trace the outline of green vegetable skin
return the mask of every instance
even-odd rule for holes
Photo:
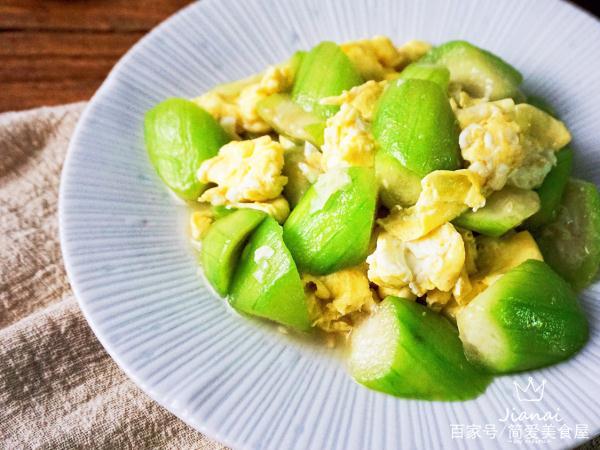
[[[243,245],[250,234],[263,220],[266,216],[265,212],[249,209],[239,209],[222,217],[211,225],[202,243],[201,252],[201,262],[206,278],[217,292],[222,296],[227,295],[230,282]]]
[[[530,217],[540,209],[540,199],[537,193],[531,190],[526,190],[513,187],[506,187],[500,191],[497,191],[488,198],[484,207],[474,212],[469,210],[453,220],[454,224],[467,229],[478,232],[487,236],[498,237],[521,224],[526,219]]]
[[[526,221],[526,226],[531,229],[537,228],[554,220],[556,217],[563,193],[569,179],[569,176],[572,170],[573,160],[573,151],[569,146],[556,153],[557,162],[555,167],[549,172],[541,186],[537,190],[540,200],[540,210]]]
[[[455,327],[444,317],[413,301],[395,297],[387,297],[380,305],[378,310],[353,331],[351,344],[350,369],[356,381],[372,389],[400,397],[429,400],[441,400],[450,401],[472,399],[484,392],[491,379],[489,375],[483,373],[467,361]]]
[[[377,188],[372,169],[361,167],[353,167],[336,171],[331,171],[321,176],[309,189],[292,212],[285,223],[283,237],[300,270],[314,274],[327,274],[362,262],[367,255],[374,219],[377,195]]]
[[[540,229],[535,236],[545,260],[551,267],[571,284],[575,290],[580,290],[588,286],[597,275],[600,264],[600,195],[595,185],[581,180],[570,179],[565,188],[561,204],[558,209],[556,220]]]
[[[337,44],[330,42],[322,42],[307,53],[303,58],[297,73],[292,92],[292,99],[307,111],[313,113],[322,119],[330,117],[339,110],[339,106],[333,105],[322,105],[318,102],[323,98],[340,95],[343,91],[364,83],[364,81],[350,60]]]
[[[233,278],[230,290],[229,300],[232,307],[241,312],[271,320],[302,331],[309,330],[311,326],[304,289],[298,271],[290,253],[283,242],[281,226],[271,217],[267,217],[257,228],[243,252]]]
[[[445,93],[439,85],[432,81],[420,79],[401,79],[392,83],[381,96],[373,119],[372,132],[380,147],[376,159],[376,168],[378,180],[381,186],[382,198],[387,207],[395,199],[405,206],[419,193],[418,180],[432,171],[441,169],[454,170],[460,167],[461,161],[458,143],[458,125]]]
[[[260,117],[272,127],[277,132],[295,140],[302,141],[307,141],[317,146],[323,145],[323,132],[325,128],[325,121],[316,115],[306,111],[286,94],[274,94],[259,102],[257,106],[257,110]]]
[[[451,41],[430,50],[419,62],[445,65],[450,70],[450,82],[459,83],[471,95],[477,97],[489,96],[490,101],[511,97],[518,101],[524,97],[519,88],[523,78],[519,71],[497,56],[489,52],[464,41]]]
[[[150,160],[163,182],[180,197],[186,200],[196,200],[207,186],[197,180],[196,173],[203,161],[216,155],[220,147],[229,142],[230,138],[220,125],[210,114],[194,103],[188,100],[177,98],[172,98],[162,102],[146,113],[144,125],[144,134],[146,145]]]
[[[569,285],[546,264],[536,260],[527,260],[507,273],[471,301],[457,316],[457,322],[467,357],[472,362],[480,364],[492,372],[503,373],[534,369],[564,360],[579,350],[588,339],[588,326],[585,315]]]
[[[407,66],[400,74],[400,79],[422,79],[434,82],[440,86],[445,92],[448,87],[450,79],[450,73],[448,69],[441,65],[416,62]]]

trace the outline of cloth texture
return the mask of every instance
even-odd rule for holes
[[[0,114],[0,449],[146,448],[183,449],[224,449],[222,445],[210,440],[192,429],[152,400],[132,383],[106,353],[87,324],[70,289],[62,260],[58,236],[57,204],[60,174],[71,134],[85,103]]]

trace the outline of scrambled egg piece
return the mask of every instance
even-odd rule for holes
[[[230,134],[235,137],[244,132],[261,133],[268,133],[272,128],[260,118],[256,109],[259,102],[270,95],[288,90],[293,82],[293,73],[291,67],[287,64],[276,66],[271,66],[259,77],[253,77],[237,85],[237,88],[228,89],[226,84],[224,88],[216,88],[202,95],[193,101],[213,115]]]
[[[352,41],[341,45],[342,49],[357,68],[362,77],[367,80],[380,80],[393,78],[397,76],[398,71],[410,63],[418,59],[422,56],[431,48],[430,44],[420,41],[410,41],[400,48],[396,48],[390,39],[384,36],[376,36],[371,39]]]
[[[327,120],[324,132],[324,143],[322,147],[323,157],[323,170],[352,166],[372,166],[374,162],[375,150],[375,141],[369,130],[367,122],[363,120],[358,110],[348,103],[344,103],[336,114]]]
[[[458,279],[465,263],[465,250],[462,238],[451,223],[447,223],[418,239],[406,241],[398,239],[390,233],[384,231],[378,237],[376,250],[366,259],[369,265],[368,278],[377,285],[397,289],[408,286],[414,295],[421,296],[434,289],[447,292],[452,290]]]
[[[459,109],[463,109],[482,103],[488,102],[490,100],[487,98],[479,98],[471,97],[467,92],[463,90],[461,85],[456,83],[450,83],[448,88],[449,94],[449,101],[452,108],[455,113],[456,114]]]
[[[320,175],[316,183],[313,185],[316,195],[312,198],[309,212],[312,214],[323,209],[331,197],[337,192],[349,185],[353,181],[346,170],[342,169],[335,169]]]
[[[318,148],[308,142],[305,142],[304,149],[304,161],[298,164],[299,169],[310,183],[314,184],[322,173],[323,160],[323,155],[318,149]]]
[[[323,170],[352,166],[364,166],[369,167],[373,165],[376,146],[375,140],[369,129],[369,123],[372,118],[375,105],[385,86],[386,82],[369,81],[346,91],[339,96],[324,98],[321,103],[341,106],[339,111],[332,117],[327,120],[324,132],[324,143],[322,147],[322,160]]]
[[[522,231],[499,238],[480,236],[477,239],[478,259],[477,257],[478,272],[477,277],[482,280],[488,285],[495,280],[498,276],[503,274],[527,260],[532,259],[543,261],[543,257],[535,241],[530,233],[526,231]]]
[[[387,218],[379,219],[378,223],[387,231],[402,241],[408,241],[420,238],[445,223],[455,218],[468,208],[478,209],[485,205],[485,198],[482,193],[480,177],[474,172],[463,169],[454,171],[445,171],[441,170],[432,172],[424,177],[421,182],[422,189],[417,202],[414,206],[407,208],[396,206]]]
[[[247,203],[237,202],[231,204],[232,207],[241,208],[247,208],[260,210],[272,216],[278,223],[283,224],[289,215],[290,213],[290,207],[288,202],[284,196],[279,196],[273,200],[262,202],[251,202]]]
[[[194,241],[200,241],[206,234],[210,226],[214,221],[214,214],[211,207],[206,204],[200,204],[198,208],[191,213],[189,220],[190,232],[191,236]]]
[[[375,300],[366,275],[364,269],[360,267],[353,267],[323,276],[315,276],[307,274],[302,274],[302,280],[308,293],[309,307],[309,312],[314,321],[312,324],[328,332],[349,332],[356,320],[360,318],[363,313],[371,311],[375,304]]]
[[[540,186],[547,174],[556,162],[555,152],[570,142],[571,136],[563,123],[530,105],[522,104],[516,105],[511,98],[493,102],[479,103],[464,109],[458,109],[456,113],[461,129],[459,143],[463,158],[470,163],[468,169],[480,175],[484,180],[485,187],[494,191],[502,189],[506,184],[525,189],[532,189]]]
[[[456,292],[459,281],[454,287],[450,301],[444,307],[443,313],[455,320],[457,312],[474,298],[508,271],[529,259],[534,259],[543,261],[543,257],[535,241],[529,232],[524,231],[517,233],[510,234],[501,238],[482,236],[476,237],[476,272],[469,273],[469,288],[461,296]],[[469,246],[465,241],[466,252]]]
[[[346,103],[357,109],[362,119],[371,122],[376,104],[380,96],[383,92],[388,83],[387,81],[378,82],[371,80],[363,84],[354,87],[349,90],[344,91],[341,95],[337,96],[327,97],[321,100],[320,103],[330,105],[342,105]]]
[[[402,61],[399,65],[403,68],[409,64],[416,61],[426,54],[432,47],[430,43],[423,41],[415,40],[408,41],[398,48],[398,51],[402,57]]]
[[[287,182],[287,178],[281,175],[284,163],[284,150],[280,143],[272,140],[270,136],[263,136],[257,139],[241,141],[232,141],[221,148],[217,156],[203,162],[198,172],[198,179],[204,183],[214,183],[218,186],[206,190],[198,200],[202,202],[209,202],[214,205],[218,205],[251,202],[264,202],[273,200],[280,196],[283,188]]]

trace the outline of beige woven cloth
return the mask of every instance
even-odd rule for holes
[[[74,448],[129,448],[220,449],[224,447],[194,431],[139,390],[114,363],[93,335],[72,295],[62,262],[58,238],[57,203],[60,174],[69,139],[84,104],[80,103],[60,107],[39,109],[18,113],[0,114],[0,449],[37,448],[51,449]]]

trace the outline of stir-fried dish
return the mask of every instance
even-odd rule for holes
[[[327,345],[349,345],[349,368],[356,382],[396,396],[434,400],[464,400],[482,394],[493,375],[533,369],[559,362],[576,353],[588,340],[588,322],[575,293],[592,283],[600,265],[600,197],[594,184],[571,177],[573,154],[570,132],[548,104],[521,91],[522,74],[498,56],[461,40],[434,46],[415,40],[396,48],[390,39],[380,36],[342,44],[324,42],[252,77],[219,86],[193,99],[171,98],[157,105],[145,115],[145,138],[150,160],[167,187],[191,206],[191,236],[207,281],[236,311],[278,323],[285,328],[322,336]]]

